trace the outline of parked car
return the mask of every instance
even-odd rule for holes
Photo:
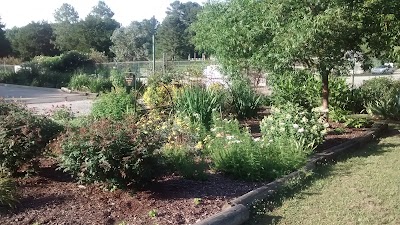
[[[372,68],[371,71],[372,74],[393,74],[395,69],[393,68],[394,67],[388,64],[384,64],[386,65],[382,65],[377,67]]]

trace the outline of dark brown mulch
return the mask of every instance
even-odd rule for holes
[[[37,176],[16,179],[21,200],[16,208],[7,212],[0,214],[0,224],[32,224],[36,222],[40,224],[118,224],[123,221],[127,224],[192,224],[211,215],[220,211],[223,206],[228,201],[264,184],[233,180],[218,174],[210,174],[206,181],[198,181],[186,180],[176,176],[165,177],[159,181],[153,183],[147,191],[138,191],[134,193],[118,190],[113,192],[107,191],[96,185],[89,185],[85,186],[75,183],[70,177],[55,169],[55,162],[46,159],[41,162],[40,172]],[[332,131],[341,124],[332,124],[331,132],[326,136],[326,141],[316,149],[320,151],[339,144],[363,134],[366,130],[360,129],[351,129],[345,128],[345,132],[341,134],[336,134]],[[247,121],[247,124],[253,125],[253,129],[257,129],[257,120]],[[153,210],[157,216],[148,215]],[[194,199],[199,198],[199,203]]]

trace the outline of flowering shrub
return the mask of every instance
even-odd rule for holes
[[[263,120],[261,126],[263,138],[253,138],[247,129],[241,128],[237,120],[222,119],[215,117],[210,136],[206,138],[205,143],[210,156],[212,160],[212,165],[215,170],[223,172],[236,178],[248,180],[271,180],[289,173],[302,166],[314,147],[323,140],[324,127],[313,114],[308,113],[298,106],[292,105],[286,105],[280,110],[274,108],[274,114],[268,117]]]
[[[62,152],[60,157],[61,161],[61,168],[77,177],[80,181],[89,183],[96,182],[105,182],[111,185],[125,187],[133,184],[137,185],[141,185],[145,182],[149,181],[160,173],[159,157],[156,151],[161,148],[163,139],[156,128],[160,125],[159,121],[151,120],[144,118],[138,121],[128,118],[126,118],[123,122],[104,119],[99,121],[93,122],[90,126],[81,128],[77,130],[69,130],[59,139]]]
[[[260,125],[263,139],[268,142],[274,142],[275,139],[295,140],[297,144],[303,146],[307,149],[311,149],[315,147],[323,141],[323,137],[326,131],[323,124],[320,122],[318,117],[314,114],[297,105],[290,103],[282,105],[278,108],[274,107],[272,109],[272,115],[264,118]],[[325,127],[329,126],[325,123]]]
[[[168,169],[172,172],[176,172],[185,178],[194,179],[203,179],[205,176],[206,165],[204,161],[203,152],[204,146],[201,138],[205,135],[205,128],[200,124],[195,124],[190,121],[190,118],[186,117],[182,118],[177,116],[164,123],[162,128],[167,135],[167,140],[161,151]]]
[[[32,164],[33,160],[42,154],[45,147],[51,139],[57,135],[61,131],[62,127],[46,117],[36,116],[34,115],[24,107],[14,103],[10,103],[0,100],[0,171],[12,175],[22,166]]]
[[[222,172],[235,178],[249,180],[261,180],[270,178],[273,167],[271,159],[269,157],[267,152],[260,148],[259,144],[253,140],[249,132],[245,129],[241,129],[237,120],[231,120],[215,118],[213,127],[211,129],[211,135],[207,137],[205,141],[212,163],[212,167],[216,170]]]
[[[171,84],[163,85],[165,84],[160,84],[156,85],[151,85],[147,87],[143,95],[143,100],[147,106],[153,107],[157,107],[168,106],[172,105],[174,99],[176,95],[176,93],[178,89],[175,85]]]

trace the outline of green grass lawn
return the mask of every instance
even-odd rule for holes
[[[311,224],[315,225],[348,224],[400,224],[400,135],[383,138],[379,143],[373,143],[348,156],[344,157],[336,164],[322,167],[307,181],[301,185],[285,193],[281,193],[280,197],[268,203],[258,206],[258,212],[264,212],[252,219],[251,225],[282,224]],[[272,209],[272,212],[268,210],[260,210],[260,208]]]

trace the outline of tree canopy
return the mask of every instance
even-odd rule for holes
[[[159,52],[166,53],[168,58],[174,58],[183,59],[187,58],[189,54],[193,55],[195,51],[194,46],[191,42],[191,39],[193,35],[189,28],[192,23],[196,21],[197,15],[200,11],[202,7],[198,3],[190,2],[183,3],[176,1],[171,4],[166,13],[167,15],[160,27],[157,33],[157,48]]]
[[[152,52],[152,38],[154,34],[155,35],[159,22],[153,17],[149,20],[146,19],[140,22],[134,20],[129,26],[116,29],[111,37],[113,44],[110,50],[115,54],[116,60],[121,61],[135,61],[150,60]]]
[[[1,16],[0,19],[0,57],[3,57],[9,55],[11,52],[11,47],[10,43],[6,37],[6,34],[4,28],[5,27],[1,22]]]
[[[233,0],[229,1],[207,3],[203,10],[198,17],[198,21],[194,23],[191,29],[195,31],[196,35],[193,40],[198,49],[213,53],[225,67],[238,71],[250,68],[258,68],[268,72],[279,73],[289,70],[293,70],[295,65],[300,64],[320,74],[323,81],[323,107],[328,108],[328,75],[340,70],[347,65],[347,61],[344,57],[344,53],[348,51],[363,51],[361,45],[367,43],[371,54],[375,50],[388,48],[392,45],[386,42],[391,39],[391,35],[381,34],[382,24],[378,22],[379,18],[394,17],[388,10],[380,10],[379,5],[393,3],[389,8],[396,4],[394,0],[379,0],[380,4],[371,7],[371,2],[378,2],[367,0],[354,1],[346,0],[326,0],[314,1],[292,0],[268,0],[264,1],[248,0]],[[384,47],[372,44],[374,40],[378,40]],[[388,32],[393,35],[394,29]],[[374,28],[375,23],[381,24]]]

